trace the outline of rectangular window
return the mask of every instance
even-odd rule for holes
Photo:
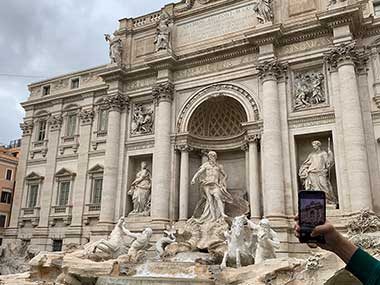
[[[70,114],[67,119],[67,136],[74,136],[76,131],[76,127],[77,115],[75,114]]]
[[[78,89],[79,87],[79,82],[80,84],[79,78],[75,78],[71,80],[71,89]]]
[[[58,202],[58,206],[64,206],[68,205],[70,188],[70,181],[64,181],[59,183],[59,189]]]
[[[0,246],[2,246],[2,243],[3,239],[1,237],[0,239]]]
[[[33,184],[29,186],[28,201],[27,207],[30,208],[35,208],[37,204],[38,193],[39,185],[37,184]]]
[[[99,111],[99,124],[98,131],[100,131],[105,132],[107,129],[107,120],[108,114],[107,110],[103,110],[105,109]]]
[[[4,228],[5,227],[6,217],[5,215],[1,215],[0,213],[0,228]]]
[[[103,178],[99,177],[100,178],[94,178],[93,181],[93,189],[91,203],[94,204],[99,204],[101,203],[102,187],[103,182]]]
[[[11,204],[12,196],[12,192],[10,191],[2,191],[0,201],[1,203],[10,204]]]
[[[53,252],[57,252],[62,251],[63,241],[61,240],[53,240],[52,250]]]
[[[43,96],[49,95],[50,93],[50,85],[46,85],[48,86],[43,86],[42,93]]]
[[[46,129],[46,120],[42,120],[41,122],[40,120],[38,127],[37,140],[39,141],[43,141],[45,139]]]
[[[6,180],[11,181],[12,180],[12,176],[13,172],[11,169],[7,169],[6,174]]]

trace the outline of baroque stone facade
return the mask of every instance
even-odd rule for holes
[[[308,169],[312,142],[319,141],[318,147],[312,154],[319,158],[328,153],[333,162],[321,169],[335,200],[329,205],[328,214],[342,219],[365,208],[380,213],[380,144],[380,32],[372,1],[344,1],[214,0],[210,1],[192,0],[167,5],[159,11],[133,19],[122,19],[118,30],[105,38],[110,44],[110,64],[29,85],[30,97],[23,104],[26,114],[22,127],[23,136],[11,222],[6,234],[8,241],[19,237],[38,249],[51,250],[73,243],[82,243],[106,238],[120,217],[124,217],[131,231],[141,231],[151,224],[155,241],[171,221],[178,228],[193,215],[201,198],[198,184],[191,184],[190,179],[207,160],[206,154],[212,150],[218,152],[218,159],[228,177],[226,190],[239,205],[226,204],[226,212],[231,213],[248,205],[250,220],[268,219],[281,242],[278,250],[282,255],[306,250],[295,245],[289,226],[297,209],[297,192],[313,179],[309,173],[299,176],[300,168]],[[145,185],[140,179],[145,176]]]

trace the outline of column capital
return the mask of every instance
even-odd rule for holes
[[[153,86],[152,93],[154,99],[156,103],[157,104],[158,104],[163,101],[171,102],[173,99],[174,89],[174,85],[170,82],[162,82],[164,83],[155,84],[157,85]]]
[[[31,121],[24,121],[24,122],[20,124],[20,127],[23,133],[22,136],[31,136],[33,131],[34,124],[33,121],[29,120]]]
[[[245,141],[247,144],[254,143],[258,143],[261,139],[261,134],[249,134],[245,136]]]
[[[277,59],[271,59],[273,60],[264,61],[259,64],[256,68],[258,70],[260,79],[265,80],[263,81],[270,80],[276,80],[284,76],[284,75],[287,71],[288,67],[288,64],[279,62]]]
[[[193,148],[187,144],[178,144],[180,145],[176,145],[175,148],[177,150],[181,152],[189,152],[193,151]]]
[[[325,54],[325,59],[326,63],[330,65],[330,67],[334,68],[338,68],[343,65],[347,64],[356,65],[361,65],[361,63],[366,62],[366,57],[364,53],[360,51],[357,46],[355,40],[350,42],[341,44],[333,48],[332,50]]]
[[[112,94],[107,96],[104,100],[104,105],[106,109],[110,109],[112,111],[116,111],[121,112],[126,106],[128,109],[129,105],[129,100],[128,96],[123,95],[118,92],[116,94]]]
[[[242,151],[247,152],[249,150],[249,146],[248,143],[244,142],[242,146],[240,147]]]
[[[80,111],[79,116],[81,121],[81,125],[88,125],[92,124],[94,116],[94,111],[91,107],[90,109],[84,109]]]
[[[48,123],[50,127],[50,131],[56,131],[60,130],[62,125],[63,119],[61,114],[56,114],[58,115],[51,115],[48,120]]]

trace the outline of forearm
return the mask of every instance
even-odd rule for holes
[[[356,247],[352,242],[345,238],[340,234],[339,235],[339,236],[336,248],[333,249],[333,252],[339,256],[346,264],[350,261],[351,257],[353,256],[357,249],[357,245]]]

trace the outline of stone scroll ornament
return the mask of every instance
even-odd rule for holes
[[[134,105],[132,123],[131,134],[134,135],[143,135],[152,134],[153,132],[154,112],[154,108],[153,104],[147,103],[149,104],[138,104]]]
[[[122,64],[122,40],[119,38],[114,36],[108,35],[110,34],[105,34],[105,39],[109,44],[109,55],[111,63],[114,63],[121,67]]]
[[[326,103],[325,80],[325,75],[321,72],[309,72],[305,73],[299,73],[295,75],[295,83],[294,106],[294,110],[297,111],[306,109],[318,106],[322,104]]]

